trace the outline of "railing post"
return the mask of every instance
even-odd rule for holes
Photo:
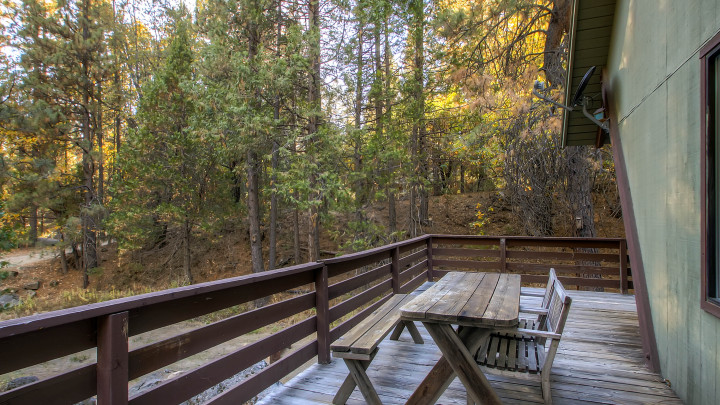
[[[433,269],[433,250],[432,248],[433,240],[432,236],[428,236],[426,240],[427,242],[427,269],[428,281],[432,282],[434,278]]]
[[[97,404],[128,404],[128,311],[119,313],[112,314],[98,318],[97,353]]]
[[[398,294],[401,292],[401,288],[399,276],[400,271],[399,266],[400,255],[399,246],[396,246],[392,251],[391,265],[392,287],[394,294]]]
[[[328,271],[327,266],[323,265],[323,267],[316,270],[315,275],[316,307],[317,333],[318,363],[323,364],[330,364],[330,331],[329,308],[328,279]]]
[[[500,271],[501,273],[505,273],[507,269],[506,260],[507,251],[506,246],[506,239],[501,237],[500,242]]]
[[[620,264],[620,287],[622,294],[628,294],[628,285],[627,260],[627,245],[625,240],[621,240],[619,244]]]

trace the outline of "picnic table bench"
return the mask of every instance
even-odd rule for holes
[[[333,400],[333,404],[345,404],[355,387],[358,387],[366,402],[370,404],[381,404],[379,397],[365,371],[377,353],[379,343],[393,330],[390,340],[398,340],[404,328],[407,328],[416,344],[424,343],[419,331],[413,322],[401,320],[400,308],[414,298],[416,294],[395,294],[385,303],[347,333],[334,342],[331,346],[333,357],[343,359],[349,369],[349,373]]]

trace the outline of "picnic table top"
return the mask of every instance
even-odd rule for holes
[[[402,320],[443,323],[482,327],[510,327],[518,325],[521,282],[520,275],[512,274],[463,272],[450,272],[432,286],[401,308]]]

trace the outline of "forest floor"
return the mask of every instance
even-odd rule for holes
[[[14,250],[3,255],[0,260],[9,262],[0,279],[0,291],[13,291],[23,303],[12,310],[0,311],[0,320],[148,292],[182,285],[181,256],[173,245],[145,252],[119,253],[116,243],[105,244],[98,249],[102,267],[90,276],[90,288],[82,289],[82,273],[71,267],[67,274],[62,274],[58,248],[49,245],[53,240],[44,240],[42,246]],[[430,223],[422,233],[451,234],[472,234],[503,235],[523,235],[513,213],[495,192],[480,192],[430,197]],[[247,231],[229,231],[217,235],[213,241],[196,242],[193,251],[193,271],[196,283],[250,274],[250,252]],[[325,226],[321,238],[321,249],[327,258],[340,251],[340,247],[353,233],[346,225],[354,216],[350,213],[329,213],[334,220]],[[601,237],[624,237],[623,220],[612,215],[612,207],[595,196],[595,222],[597,235]],[[278,262],[282,264],[294,264],[292,256],[292,226],[288,212],[278,223]],[[387,224],[387,205],[376,204],[365,209],[366,218],[376,224]],[[555,236],[571,235],[571,220],[554,217]],[[407,222],[407,202],[399,201],[397,205],[398,228]],[[479,208],[484,214],[484,225],[481,230],[473,227]],[[29,289],[29,285],[39,282],[39,289]],[[387,242],[381,239],[375,242],[380,245]]]

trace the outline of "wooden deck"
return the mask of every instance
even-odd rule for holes
[[[573,302],[566,327],[552,371],[552,389],[554,404],[682,404],[672,390],[666,386],[659,375],[649,372],[644,366],[634,297],[630,295],[579,291],[570,291]],[[386,340],[381,343],[379,353],[367,371],[384,404],[403,404],[441,355],[422,325],[418,325],[426,344],[415,345],[406,331],[399,341]],[[334,359],[330,365],[314,364],[262,400],[260,404],[304,404],[331,403],[334,395],[349,371],[341,360]],[[523,404],[542,403],[539,375],[514,373],[487,368],[486,374],[503,401],[508,404]],[[466,404],[465,389],[456,378],[438,403],[445,404]],[[347,404],[364,404],[363,399],[356,388]],[[535,298],[522,297],[522,303],[532,305]]]

